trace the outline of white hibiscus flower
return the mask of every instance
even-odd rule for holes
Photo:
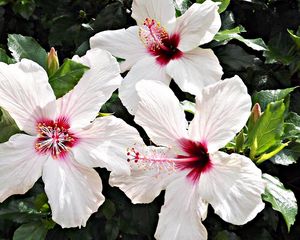
[[[218,5],[210,0],[206,0],[203,4],[193,4],[181,17],[175,18],[175,8],[172,0],[133,0],[132,13],[132,17],[137,21],[137,26],[133,26],[126,29],[100,32],[90,39],[90,44],[92,48],[101,48],[110,51],[114,56],[125,59],[121,64],[121,70],[124,71],[131,69],[125,78],[119,90],[120,98],[130,113],[134,114],[136,110],[138,100],[135,88],[135,84],[142,79],[147,79],[160,80],[168,86],[172,77],[182,90],[194,94],[198,93],[204,86],[214,83],[222,78],[222,69],[217,58],[211,49],[201,49],[197,46],[210,42],[218,31],[221,25],[220,17],[218,13]]]
[[[19,127],[26,134],[17,134],[11,137],[8,142],[0,144],[0,203],[13,194],[22,194],[28,191],[42,175],[45,186],[45,190],[52,210],[52,219],[63,227],[70,227],[85,226],[87,220],[98,208],[104,201],[101,179],[93,167],[105,167],[109,170],[124,174],[129,173],[130,169],[120,159],[126,151],[126,146],[129,142],[135,143],[138,132],[123,121],[112,116],[95,119],[101,106],[108,100],[114,90],[120,85],[121,81],[119,66],[115,59],[107,52],[103,50],[89,50],[86,55],[80,58],[76,56],[72,59],[79,62],[91,68],[83,76],[74,89],[61,98],[56,100],[54,93],[48,81],[47,74],[44,69],[34,62],[24,59],[19,63],[8,65],[0,62],[0,106],[7,110],[14,119]]]
[[[111,173],[110,184],[123,190],[133,203],[150,203],[162,190],[166,190],[165,201],[159,216],[159,220],[155,235],[156,239],[165,240],[203,240],[207,239],[207,232],[201,221],[206,218],[208,204],[211,204],[217,214],[224,220],[233,224],[240,225],[252,220],[264,207],[261,197],[265,187],[261,171],[249,158],[238,154],[228,154],[218,150],[226,145],[245,125],[250,113],[251,99],[243,82],[238,76],[222,81],[204,88],[196,99],[196,110],[194,118],[188,126],[182,106],[171,90],[165,85],[157,81],[143,80],[137,84],[137,92],[140,99],[135,118],[136,122],[143,127],[152,141],[160,147],[144,147],[137,145],[128,148],[128,161],[131,168],[131,176],[124,176]]]

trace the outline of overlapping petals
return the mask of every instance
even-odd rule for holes
[[[24,58],[21,62],[14,64],[8,65],[4,63],[0,62],[0,106],[7,110],[14,119],[20,129],[32,135],[36,134],[36,121],[41,118],[55,115],[55,95],[48,81],[47,74],[40,65]]]
[[[120,75],[120,70],[118,65],[111,55],[111,54],[103,50],[95,49],[87,51],[86,55],[80,58],[77,56],[73,57],[74,60],[87,66],[90,68],[83,76],[76,86],[68,93],[61,98],[57,100],[58,116],[66,116],[70,122],[72,129],[78,128],[82,128],[90,124],[96,117],[101,107],[110,97],[114,91],[118,88],[121,83],[122,79]]]
[[[144,128],[155,144],[166,147],[168,154],[157,154],[155,148],[146,154],[137,150],[133,150],[135,163],[129,159],[129,163],[132,167],[131,176],[126,178],[120,175],[112,175],[110,183],[121,188],[134,203],[150,202],[159,194],[160,190],[166,190],[165,203],[161,211],[155,237],[159,239],[207,239],[207,233],[201,221],[205,219],[207,212],[207,204],[211,204],[217,214],[226,221],[238,225],[243,224],[253,219],[264,207],[261,197],[265,187],[261,171],[249,158],[238,154],[226,154],[217,150],[223,147],[243,128],[250,114],[251,99],[241,79],[237,76],[204,88],[197,96],[196,112],[188,130],[186,124],[185,115],[176,97],[167,86],[157,81],[143,80],[136,85],[139,100],[139,104],[136,112],[135,121]],[[154,189],[153,194],[149,194],[149,189]]]
[[[120,98],[122,102],[131,114],[135,114],[137,107],[137,97],[133,86],[141,79],[141,72],[148,77],[142,79],[149,79],[161,81],[168,84],[171,77],[175,81],[182,90],[194,94],[200,91],[203,87],[216,82],[221,79],[223,72],[218,60],[212,50],[198,48],[198,46],[211,41],[221,26],[221,22],[217,4],[209,0],[206,1],[202,4],[193,4],[183,15],[176,19],[174,5],[172,0],[134,0],[132,8],[132,16],[137,22],[137,26],[131,27],[126,30],[106,31],[98,33],[90,39],[90,44],[92,48],[101,48],[111,51],[114,56],[125,59],[121,64],[122,71],[128,70],[132,67],[128,75],[120,88]],[[152,58],[152,60],[144,60],[147,58]]]
[[[97,210],[104,200],[102,193],[102,185],[100,177],[92,167],[106,167],[110,170],[118,173],[129,174],[129,167],[120,160],[126,152],[128,143],[134,144],[140,141],[138,132],[123,121],[112,116],[101,118],[95,120],[101,107],[119,86],[122,80],[118,63],[109,53],[104,50],[95,49],[89,51],[82,58],[76,56],[72,59],[89,67],[75,88],[57,101],[48,80],[47,74],[41,66],[29,60],[23,60],[19,63],[8,65],[0,62],[0,106],[6,109],[16,121],[17,125],[29,135],[19,134],[11,137],[9,141],[0,145],[0,187],[0,201],[4,201],[8,197],[14,194],[22,194],[29,190],[38,179],[42,176],[52,212],[53,220],[63,227],[83,227],[91,214]]]

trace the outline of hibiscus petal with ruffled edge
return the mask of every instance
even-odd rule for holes
[[[168,148],[163,147],[159,147],[145,146],[141,144],[136,144],[138,145],[132,146],[135,152],[138,152],[139,158],[144,157],[149,159],[140,159],[136,161],[136,159],[131,159],[130,160],[131,156],[127,156],[128,160],[127,164],[130,165],[131,171],[130,176],[119,175],[112,173],[109,180],[110,185],[118,187],[129,197],[134,204],[139,203],[150,203],[159,195],[161,191],[165,189],[168,184],[176,177],[177,171],[171,163],[167,162],[162,162],[164,157],[175,157],[174,153]]]
[[[135,116],[135,120],[139,125],[143,127],[150,138],[156,145],[178,148],[178,140],[187,137],[187,123],[184,111],[181,105],[176,97],[169,87],[162,83],[157,81],[143,80],[136,84],[136,88],[140,101]]]
[[[25,132],[33,135],[37,133],[36,128],[37,120],[49,117],[53,117],[55,114],[55,95],[48,81],[47,74],[43,68],[31,60],[23,59],[18,63],[8,65],[4,63],[0,63],[0,106],[7,110],[12,117],[16,122],[19,128]]]
[[[142,144],[143,142],[137,130],[126,123],[121,119],[111,116],[98,118],[87,128],[79,130],[76,134],[80,139],[79,145],[73,147],[72,150],[77,161],[86,166],[91,167],[104,167],[113,172],[120,174],[129,174],[130,172],[129,166],[126,160],[126,156],[128,148],[133,146],[136,144]]]
[[[222,68],[217,58],[214,53],[211,49],[205,49],[197,48],[189,52],[187,52],[179,59],[171,60],[167,66],[167,72],[174,80],[183,91],[188,92],[195,95],[199,94],[203,87],[217,82],[220,80],[223,73]]]
[[[172,31],[172,30],[175,26],[175,9],[174,4],[172,0],[133,0],[132,9],[132,18],[136,19],[137,24],[141,26],[144,22],[146,18],[150,18],[155,20],[158,22],[170,32]]]
[[[80,58],[76,56],[72,59],[90,67],[84,74],[76,86],[68,93],[61,98],[57,100],[58,116],[67,118],[68,119],[72,129],[82,128],[90,124],[96,117],[101,107],[111,96],[114,91],[118,88],[121,83],[122,79],[117,61],[113,58],[111,54],[104,50],[96,49],[88,51],[85,56]]]
[[[196,186],[192,184],[188,181],[184,175],[174,181],[167,187],[165,197],[165,202],[163,206],[159,215],[159,219],[157,228],[155,234],[155,239],[166,240],[170,239],[175,240],[193,240],[197,239],[206,240],[207,238],[207,232],[201,221],[202,214],[199,210],[206,211],[207,205],[201,199],[199,195],[199,191]]]
[[[132,26],[127,29],[113,30],[109,30],[100,32],[90,38],[90,45],[92,49],[96,48],[100,49],[104,49],[110,52],[113,56],[121,58],[125,60],[120,63],[122,73],[123,72],[130,69],[135,63],[143,58],[147,55],[147,50],[142,42],[139,37],[139,26]]]
[[[119,89],[119,96],[123,104],[131,114],[135,114],[138,105],[139,99],[135,87],[136,83],[143,79],[157,80],[162,82],[168,86],[170,84],[171,78],[166,72],[166,68],[160,66],[156,61],[155,57],[146,57],[137,63],[136,63],[129,72],[124,79]]]
[[[217,214],[224,220],[236,225],[242,225],[254,219],[257,214],[262,211],[265,205],[262,201],[261,196],[264,192],[265,188],[265,183],[263,179],[261,170],[247,157],[237,154],[233,154],[229,155],[223,152],[216,152],[210,156],[213,165],[211,170],[201,175],[198,186],[201,197],[211,204]]]
[[[196,112],[189,128],[189,135],[194,141],[207,142],[208,152],[213,153],[226,145],[245,125],[250,114],[251,104],[251,98],[243,81],[237,76],[222,81],[204,88],[201,94],[197,95],[196,102]]]
[[[191,6],[183,15],[176,19],[176,26],[174,32],[180,34],[180,42],[177,48],[184,52],[189,51],[203,44],[210,42],[221,27],[221,21],[220,16],[218,12],[218,4],[209,0],[207,0],[201,4],[196,3]]]
[[[38,180],[42,174],[42,167],[46,160],[48,156],[41,155],[36,152],[34,148],[36,138],[34,137],[23,134],[16,134],[10,138],[8,142],[0,144],[0,202],[3,202],[5,199],[14,194],[23,194],[27,192],[34,184]]]
[[[87,221],[91,214],[97,211],[99,207],[104,201],[104,197],[101,192],[102,190],[102,183],[98,174],[94,169],[85,167],[77,163],[71,154],[67,158],[59,160],[50,158],[45,164],[43,170],[43,180],[45,184],[45,191],[48,197],[52,213],[53,220],[64,228],[85,226]]]

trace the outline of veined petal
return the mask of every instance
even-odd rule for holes
[[[261,171],[249,158],[238,154],[233,154],[229,155],[223,152],[217,152],[211,155],[211,159],[213,166],[211,170],[201,175],[199,183],[199,186],[201,197],[213,206],[215,213],[219,215],[222,219],[236,225],[242,225],[252,220],[265,206],[261,198],[261,194],[264,193],[265,185]]]
[[[174,28],[175,20],[175,8],[172,0],[133,0],[132,9],[132,16],[136,21],[138,25],[142,25],[147,17],[148,18],[154,19],[159,22],[163,27],[167,28],[168,31],[170,31]]]
[[[72,148],[72,150],[77,161],[86,166],[91,167],[105,167],[110,171],[115,172],[118,174],[130,174],[130,168],[126,161],[128,148],[137,144],[141,144],[143,142],[137,130],[129,125],[121,119],[111,116],[105,117],[97,118],[90,126],[77,132],[76,135],[81,139],[78,145]]]
[[[97,48],[104,49],[110,52],[113,56],[125,59],[125,61],[120,64],[122,72],[129,70],[137,61],[141,59],[147,55],[147,50],[142,42],[139,37],[139,26],[133,26],[126,29],[114,30],[110,30],[97,33],[97,34],[90,38],[90,45],[92,49]]]
[[[183,15],[176,19],[175,33],[178,33],[180,36],[180,41],[178,47],[181,51],[189,51],[203,44],[210,42],[221,27],[221,21],[220,16],[218,12],[218,5],[210,0],[206,0],[203,4],[194,3]]]
[[[135,116],[135,121],[144,128],[150,138],[155,144],[168,147],[178,147],[178,140],[182,138],[186,138],[187,134],[186,127],[187,129],[187,122],[185,118],[184,110],[176,97],[169,87],[162,83],[157,81],[143,80],[136,84],[136,87],[140,101]]]
[[[143,79],[148,79],[161,81],[168,86],[170,84],[171,78],[166,72],[166,68],[160,66],[156,61],[154,57],[145,57],[145,58],[136,63],[129,72],[124,79],[119,89],[119,96],[123,104],[131,114],[135,114],[138,105],[139,99],[135,87],[136,83]]]
[[[196,141],[207,142],[208,152],[212,153],[225,146],[245,125],[250,114],[251,102],[251,98],[243,81],[237,76],[217,83],[203,89],[202,93],[197,96],[196,101],[196,113],[190,125],[189,130],[190,137]]]
[[[55,95],[48,81],[47,74],[43,68],[31,60],[23,59],[18,63],[8,65],[4,63],[0,63],[0,106],[7,110],[15,121],[20,129],[30,134],[36,134],[36,124],[39,119],[53,117],[55,114]]]
[[[139,203],[150,203],[159,195],[161,191],[165,189],[168,184],[178,175],[177,171],[171,163],[163,160],[163,158],[168,157],[175,157],[174,153],[171,152],[169,148],[161,147],[150,147],[138,144],[134,146],[132,151],[139,154],[137,155],[141,158],[138,160],[130,155],[124,156],[124,161],[130,166],[131,172],[130,176],[126,176],[112,173],[109,180],[110,185],[118,187],[129,197],[134,204]],[[126,157],[128,159],[126,162]]]
[[[215,83],[220,80],[223,73],[222,68],[217,58],[212,50],[206,49],[197,48],[189,52],[184,53],[183,57],[169,62],[167,66],[167,72],[174,80],[183,91],[188,92],[195,95],[199,94],[203,87]]]
[[[196,187],[196,185],[191,184],[184,176],[174,181],[167,187],[165,197],[165,202],[163,206],[159,215],[159,219],[158,224],[155,235],[155,239],[166,240],[170,239],[175,240],[193,240],[197,239],[202,240],[207,240],[207,232],[205,228],[201,222],[201,218],[202,214],[200,210],[207,209],[207,205],[202,201],[199,195],[199,191]],[[203,204],[203,206],[199,205]]]
[[[81,128],[90,124],[90,122],[94,120],[103,104],[108,100],[114,91],[118,88],[121,83],[122,78],[120,75],[120,70],[117,61],[107,51],[98,49],[88,50],[85,56],[80,58],[75,55],[74,60],[90,67],[75,87],[75,88],[61,98],[57,100],[58,112],[58,116],[64,116],[69,120],[72,128]]]
[[[91,214],[97,211],[99,207],[104,201],[104,197],[101,192],[102,190],[102,183],[100,177],[94,169],[85,167],[77,163],[70,153],[67,158],[63,160],[55,160],[50,158],[45,164],[43,170],[43,180],[45,184],[45,191],[48,197],[50,206],[52,211],[52,216],[53,220],[64,228],[85,226],[87,221]]]
[[[34,184],[40,177],[42,173],[42,167],[47,158],[47,157],[38,154],[35,150],[35,137],[22,134],[16,134],[10,138],[8,142],[0,144],[0,202],[3,202],[5,199],[14,194],[23,194],[27,192]]]

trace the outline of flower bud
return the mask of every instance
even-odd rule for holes
[[[53,75],[58,69],[59,67],[59,62],[58,58],[57,53],[53,47],[52,47],[49,53],[48,52],[47,65],[47,71],[49,76]]]
[[[253,107],[251,113],[251,114],[253,118],[253,121],[255,124],[260,117],[262,113],[261,112],[261,108],[259,104],[260,103],[256,103]]]

